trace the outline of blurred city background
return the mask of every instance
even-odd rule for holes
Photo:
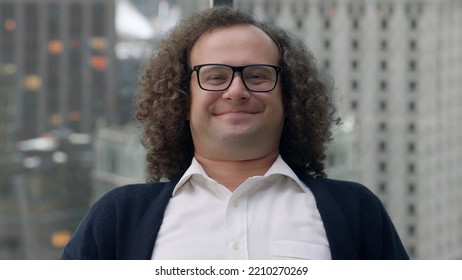
[[[144,153],[139,141],[140,132],[133,119],[133,103],[143,65],[155,51],[152,44],[180,19],[193,12],[208,8],[214,1],[200,0],[0,0],[0,259],[58,259],[70,236],[91,204],[103,194],[114,187],[146,180]],[[337,90],[335,98],[344,123],[334,131],[335,139],[329,147],[327,162],[329,177],[359,181],[367,186],[380,197],[391,216],[408,251],[413,259],[462,259],[462,129],[462,0],[234,0],[233,6],[254,12],[259,18],[275,22],[301,37],[317,57],[319,65],[334,77]]]

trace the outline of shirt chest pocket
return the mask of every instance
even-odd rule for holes
[[[273,240],[271,244],[271,253],[274,259],[301,259],[320,260],[324,260],[331,259],[331,255],[330,250],[328,246],[297,241],[289,240]]]

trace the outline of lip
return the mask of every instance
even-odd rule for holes
[[[235,116],[244,115],[252,115],[257,114],[260,112],[246,111],[225,111],[227,112],[222,112],[214,114],[217,116],[230,115],[237,115]]]

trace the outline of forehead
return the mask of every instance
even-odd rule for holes
[[[190,61],[192,65],[200,63],[231,63],[241,65],[248,63],[268,63],[277,64],[279,60],[279,49],[275,42],[264,31],[257,27],[252,25],[234,25],[234,26],[218,28],[204,34],[196,41],[191,50],[190,55]]]

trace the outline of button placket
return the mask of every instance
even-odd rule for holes
[[[242,197],[237,193],[233,193],[229,202],[226,215],[226,241],[228,249],[227,252],[227,257],[230,259],[248,259],[247,240],[247,224],[246,201],[246,197]]]

